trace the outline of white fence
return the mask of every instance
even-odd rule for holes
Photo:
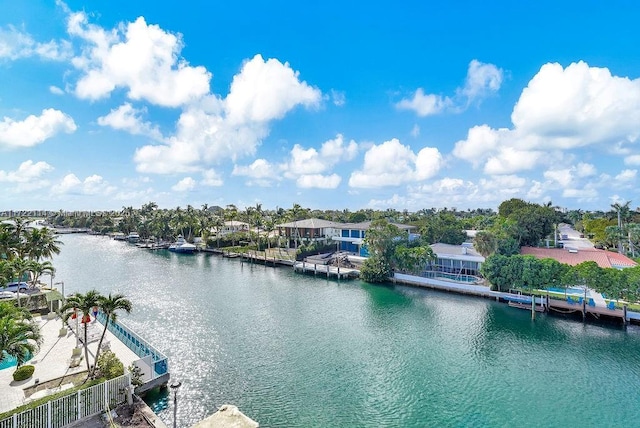
[[[66,396],[50,401],[30,410],[18,413],[0,421],[0,428],[59,428],[82,419],[99,413],[105,410],[105,404],[112,408],[126,400],[127,394],[127,388],[131,386],[130,373],[76,392]]]

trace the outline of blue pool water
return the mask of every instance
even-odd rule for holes
[[[10,356],[9,356],[4,352],[3,351],[2,357],[3,357],[1,361],[0,362],[0,370],[1,370],[9,368],[14,367],[17,365],[17,361],[14,357]],[[32,357],[30,354],[27,359],[28,362]]]
[[[17,362],[17,360],[13,357],[7,355],[3,351],[3,357],[1,361],[0,362],[0,370],[16,366]]]
[[[576,288],[567,288],[566,291],[567,294],[575,294],[584,295],[585,293],[584,289]],[[565,294],[565,289],[563,288],[557,288],[553,287],[551,288],[547,288],[548,291],[553,292]]]

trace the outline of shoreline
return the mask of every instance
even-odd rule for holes
[[[567,319],[573,319],[596,324],[603,323],[610,325],[620,325],[625,326],[629,324],[640,325],[640,313],[627,310],[600,311],[586,306],[565,306],[558,300],[545,297],[536,297],[536,312],[541,312]],[[494,299],[498,302],[506,304],[516,309],[531,311],[531,306],[509,304],[518,295],[505,292],[492,291],[488,286],[474,285],[396,273],[393,278],[388,279],[390,284],[429,289],[445,292],[476,297]],[[243,262],[261,264],[272,267],[282,267],[293,268],[297,273],[316,276],[320,274],[330,276],[328,271],[320,269],[307,270],[301,267],[291,260],[274,257],[260,256],[256,251],[233,255]],[[221,248],[200,248],[196,253],[229,257]],[[353,279],[352,274],[342,279]],[[144,247],[137,247],[143,249],[149,249]],[[530,303],[531,297],[527,296]],[[303,261],[298,264],[304,265]]]

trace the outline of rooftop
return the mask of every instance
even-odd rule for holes
[[[482,255],[478,253],[472,245],[465,244],[461,245],[454,245],[442,243],[437,243],[429,245],[438,257],[444,258],[473,260],[482,262],[486,259]]]
[[[540,259],[547,258],[551,258],[556,260],[561,263],[574,266],[587,261],[593,261],[603,268],[617,268],[619,269],[637,266],[636,262],[622,254],[604,250],[587,248],[573,249],[575,248],[566,248],[562,249],[556,248],[547,248],[521,247],[521,254],[526,255],[532,255]]]

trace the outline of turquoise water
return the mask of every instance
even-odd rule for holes
[[[584,289],[574,288],[567,288],[566,291],[567,294],[573,294],[584,295],[585,291]],[[563,288],[547,288],[548,291],[553,292],[565,294],[565,289]]]
[[[3,353],[3,357],[1,361],[0,362],[0,370],[6,369],[8,368],[15,367],[17,364],[17,360],[13,357],[6,355],[6,353]]]
[[[0,360],[0,370],[6,369],[8,368],[15,367],[17,364],[17,359],[11,356],[5,355],[7,354],[3,352],[3,358],[1,362]],[[27,362],[31,359],[31,355],[27,358]]]
[[[122,242],[82,235],[65,235],[62,253],[55,258],[56,280],[64,280],[66,292],[85,291],[95,286],[104,293],[117,290],[126,293],[134,303],[134,313],[119,317],[169,357],[172,376],[183,383],[178,396],[178,426],[186,427],[214,412],[219,405],[233,403],[264,427],[401,427],[472,426],[565,427],[638,426],[640,410],[637,388],[640,383],[640,329],[588,324],[539,314],[533,323],[528,312],[489,300],[399,286],[373,286],[357,281],[331,281],[318,277],[294,274],[289,268],[272,268],[201,254],[192,256],[142,250]],[[173,399],[165,393],[148,399],[169,426],[173,423]]]

